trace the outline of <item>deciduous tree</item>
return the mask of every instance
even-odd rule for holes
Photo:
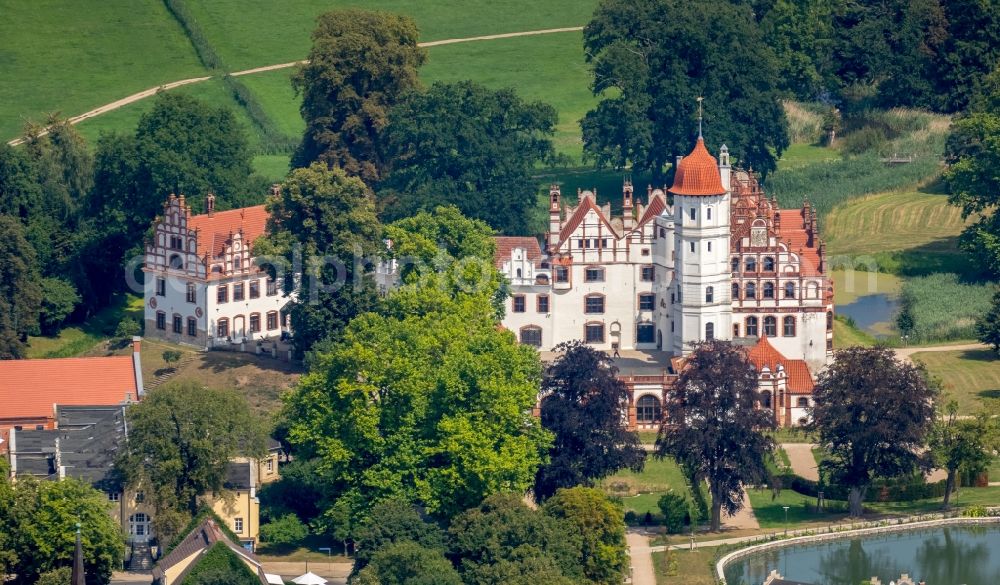
[[[696,97],[704,96],[706,140],[715,149],[725,142],[735,158],[767,174],[775,168],[776,160],[789,144],[784,113],[779,100],[779,78],[774,52],[766,45],[749,6],[723,2],[675,0],[603,0],[584,31],[585,52],[593,70],[592,90],[601,100],[596,109],[587,113],[582,122],[584,151],[602,165],[663,173],[665,165],[690,151],[698,132]]]
[[[375,552],[369,565],[351,580],[354,585],[462,585],[462,580],[452,565],[440,550],[426,548],[412,541],[405,541],[389,545]]]
[[[849,507],[851,516],[860,517],[863,513],[863,502],[867,489],[876,478],[890,478],[904,476],[929,466],[928,459],[922,454],[934,420],[934,400],[937,392],[928,382],[926,373],[916,366],[897,360],[893,351],[885,347],[849,347],[835,353],[834,363],[821,373],[814,391],[815,404],[809,429],[818,433],[820,443],[830,455],[821,465],[832,481],[849,488]]]
[[[956,401],[951,401],[946,405],[943,418],[936,421],[930,433],[929,444],[936,464],[947,470],[946,487],[942,505],[945,510],[950,509],[950,498],[956,489],[957,477],[959,472],[977,475],[987,469],[993,457],[993,450],[999,446],[994,443],[990,417],[984,412],[973,418],[959,419],[957,415],[958,408]]]
[[[160,516],[185,521],[197,513],[199,495],[223,495],[227,464],[236,456],[261,457],[266,451],[266,434],[263,423],[251,410],[245,398],[234,391],[207,388],[191,381],[166,384],[146,394],[143,401],[130,407],[126,413],[129,429],[128,443],[120,452],[115,465],[124,484],[131,487],[141,487],[157,511],[154,521]],[[159,531],[167,537],[182,526],[181,522],[176,526],[158,526]]]
[[[665,408],[666,417],[656,440],[657,457],[673,456],[685,471],[695,486],[707,479],[711,496],[711,530],[718,531],[721,526],[721,512],[724,508],[729,515],[737,513],[743,506],[743,486],[762,483],[766,476],[766,457],[774,448],[773,440],[766,434],[775,424],[773,417],[766,409],[759,408],[760,401],[757,374],[742,348],[725,341],[713,340],[699,343],[695,346],[666,401]]]
[[[558,489],[590,484],[625,467],[640,472],[645,460],[645,453],[636,434],[627,430],[621,413],[627,409],[629,394],[624,384],[617,376],[617,370],[608,356],[579,342],[568,342],[556,347],[561,353],[547,369],[543,380],[541,418],[542,425],[553,434],[554,442],[549,454],[549,462],[539,470],[535,485],[535,496],[541,499],[549,498]]]
[[[411,18],[388,13],[345,8],[324,14],[318,18],[308,62],[294,75],[292,84],[303,99],[300,111],[307,125],[302,141],[293,158],[293,166],[305,167],[316,161],[342,168],[349,174],[370,182],[380,180],[386,163],[381,152],[383,135],[388,123],[389,111],[407,91],[419,86],[418,69],[426,60],[425,50],[417,47],[418,29]]]
[[[1000,290],[998,290],[993,297],[990,309],[976,321],[976,331],[979,339],[982,343],[990,345],[995,353],[1000,353]]]
[[[545,515],[564,520],[571,528],[570,533],[580,537],[579,555],[576,560],[579,564],[586,579],[592,583],[611,585],[621,583],[624,575],[628,573],[629,561],[625,537],[624,511],[621,505],[612,501],[598,488],[577,487],[560,490],[544,504]]]
[[[380,198],[385,198],[385,214],[393,218],[404,217],[420,210],[430,210],[440,205],[455,205],[468,217],[484,220],[502,233],[527,234],[532,211],[537,207],[537,181],[533,176],[539,165],[553,162],[555,154],[551,139],[558,117],[555,109],[544,103],[523,101],[512,88],[493,90],[469,81],[450,84],[437,83],[425,92],[413,91],[392,110],[386,133],[386,160],[391,161],[391,170],[379,189]]]

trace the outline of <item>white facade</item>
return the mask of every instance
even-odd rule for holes
[[[145,262],[145,331],[147,336],[204,348],[230,346],[253,351],[252,343],[261,342],[259,351],[273,351],[274,346],[262,342],[278,340],[287,328],[287,318],[283,310],[289,299],[282,290],[256,263],[252,253],[252,242],[265,232],[266,212],[262,206],[219,212],[214,211],[214,197],[209,196],[208,214],[193,216],[183,197],[171,196],[165,204],[163,215],[156,220],[152,242],[147,242]]]

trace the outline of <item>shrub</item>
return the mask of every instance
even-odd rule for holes
[[[223,542],[216,542],[197,562],[194,567],[183,580],[181,585],[259,585],[260,581],[237,556]]]
[[[180,360],[181,356],[181,352],[176,350],[165,350],[162,355],[164,362],[169,365],[174,363]]]
[[[70,567],[61,567],[41,573],[35,585],[70,585],[71,581],[72,571]]]
[[[691,508],[687,498],[673,492],[669,492],[661,497],[658,502],[658,506],[663,516],[663,523],[669,533],[681,533],[684,529],[691,521]]]
[[[138,321],[132,318],[123,318],[118,324],[114,333],[114,338],[119,339],[128,339],[141,333],[141,327]]]
[[[298,517],[293,514],[286,514],[280,518],[271,522],[261,525],[260,530],[260,536],[263,541],[278,546],[288,546],[300,543],[308,536],[308,528]]]
[[[974,505],[976,506],[971,506],[963,511],[963,516],[967,517],[978,518],[989,516],[985,507],[986,506],[978,505]]]

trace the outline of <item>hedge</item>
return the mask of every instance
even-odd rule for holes
[[[867,491],[869,495],[867,499],[880,502],[905,502],[933,498],[943,498],[946,487],[946,480],[930,483],[925,482],[921,477],[887,481],[879,481],[872,484]],[[817,497],[821,488],[824,493],[824,499],[833,500],[847,500],[850,488],[845,486],[837,485],[826,485],[820,486],[819,482],[806,479],[794,474],[787,473],[775,477],[781,487],[791,489],[796,492],[811,497]]]
[[[194,567],[183,580],[181,585],[212,585],[222,583],[229,585],[259,585],[259,578],[251,572],[245,563],[222,542],[215,542],[209,551],[198,559]]]

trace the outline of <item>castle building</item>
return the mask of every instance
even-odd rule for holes
[[[815,211],[806,203],[799,209],[779,209],[776,200],[767,198],[753,173],[732,168],[727,147],[721,146],[717,162],[700,136],[689,156],[678,158],[673,186],[666,191],[648,188],[644,203],[636,199],[631,181],[623,184],[621,217],[613,217],[608,204],[600,206],[593,191],[579,191],[577,205],[565,208],[559,186],[550,187],[549,206],[550,219],[544,250],[534,238],[498,237],[496,265],[512,283],[504,324],[522,342],[548,352],[564,341],[579,340],[606,352],[640,352],[662,368],[646,367],[642,373],[622,376],[634,391],[630,420],[638,426],[657,423],[662,396],[672,381],[676,366],[698,341],[713,339],[733,340],[745,346],[758,369],[767,405],[782,424],[800,424],[810,403],[813,375],[832,360],[833,291]]]
[[[152,239],[145,245],[145,336],[205,348],[240,348],[246,350],[249,343],[256,342],[258,351],[277,351],[277,342],[288,330],[288,319],[283,310],[290,299],[253,255],[253,243],[264,234],[268,215],[263,205],[225,211],[215,211],[213,194],[206,197],[207,214],[193,215],[184,198],[171,195],[164,205],[163,214],[155,221]]]

